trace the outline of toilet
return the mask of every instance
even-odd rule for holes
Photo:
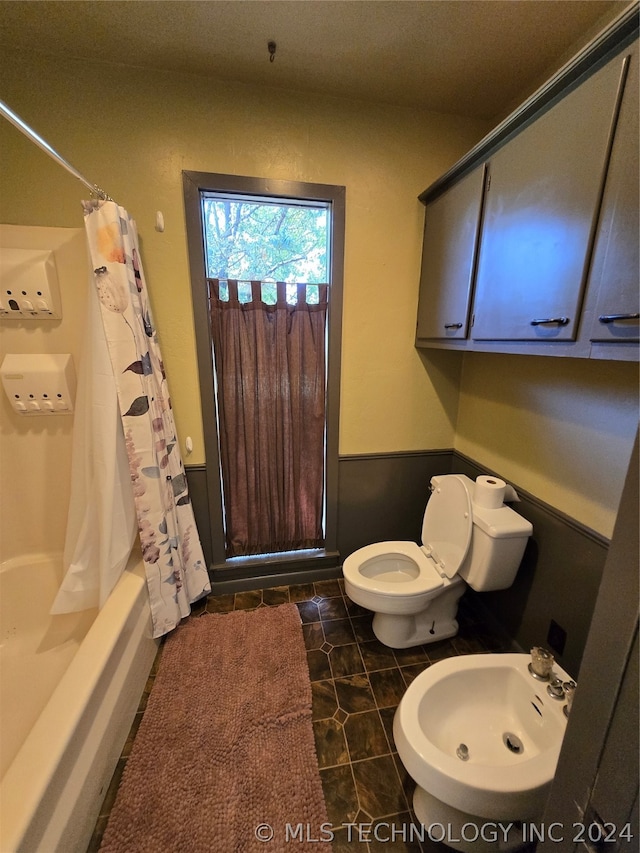
[[[498,505],[486,506],[474,501],[474,497],[484,497],[485,481],[505,487],[504,482],[484,477],[475,482],[464,474],[435,475],[430,483],[431,494],[424,513],[421,546],[409,541],[387,541],[365,546],[347,557],[343,566],[345,592],[352,601],[374,613],[372,627],[377,638],[387,646],[400,649],[432,642],[456,635],[458,628],[456,617],[458,602],[468,585],[478,592],[506,589],[513,583],[532,529],[532,524],[503,503],[500,496]]]

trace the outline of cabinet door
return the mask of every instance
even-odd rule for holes
[[[463,339],[467,337],[472,280],[475,262],[486,168],[482,166],[463,178],[426,207],[421,276],[416,337],[432,339]]]
[[[598,293],[590,336],[592,341],[639,341],[639,236],[640,232],[639,211],[639,124],[638,117],[639,89],[639,68],[638,45],[630,58],[629,70],[614,140],[593,259],[589,288],[596,288]]]
[[[608,149],[621,75],[622,61],[615,59],[599,70],[501,148],[491,160],[480,249],[472,334],[474,338],[487,340],[575,340],[594,222],[601,194]]]

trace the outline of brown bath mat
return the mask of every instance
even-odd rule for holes
[[[130,754],[102,842],[100,853],[273,853],[284,850],[319,851],[316,839],[326,837],[327,817],[316,756],[311,718],[311,690],[299,614],[295,604],[286,604],[279,607],[193,617],[168,637],[161,658],[158,674]],[[331,845],[323,842],[322,853],[329,853]]]

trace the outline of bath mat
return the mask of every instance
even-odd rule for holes
[[[152,691],[127,763],[100,849],[101,853],[276,853],[287,849],[318,852],[318,838],[327,839],[327,816],[315,749],[311,717],[311,689],[299,613],[294,604],[190,618],[167,638]],[[330,843],[322,843],[322,853],[332,850]]]

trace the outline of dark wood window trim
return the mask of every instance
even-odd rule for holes
[[[282,573],[286,569],[338,565],[337,537],[338,505],[338,459],[340,372],[346,187],[338,186],[188,171],[183,171],[183,186],[202,414],[206,461],[206,475],[212,548],[212,574],[222,580],[233,577]],[[220,462],[217,431],[211,335],[209,317],[202,218],[202,192],[225,191],[249,195],[304,199],[331,203],[332,212],[331,273],[331,294],[328,317],[326,472],[326,548],[312,551],[250,558],[226,558],[224,545],[223,508],[220,480]]]

